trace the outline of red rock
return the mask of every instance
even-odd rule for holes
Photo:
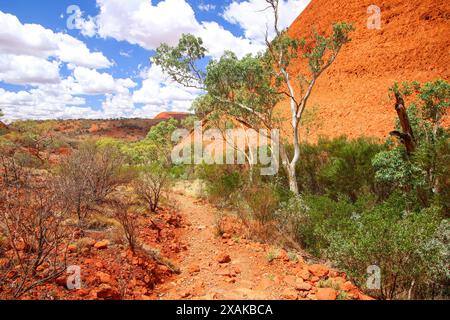
[[[218,270],[216,273],[216,275],[230,277],[232,277],[232,275],[230,271],[225,269],[220,269],[222,270]]]
[[[310,291],[312,289],[312,285],[298,278],[296,284],[295,289],[299,291]]]
[[[329,276],[329,277],[334,278],[335,278],[339,277],[339,273],[337,271],[331,270],[330,269]]]
[[[230,283],[236,283],[236,279],[234,278],[227,278],[225,281],[225,282]]]
[[[232,272],[236,274],[241,274],[241,269],[237,266],[232,266],[231,269]]]
[[[304,299],[308,297],[309,293],[308,291],[299,291],[298,295],[300,300],[300,298],[303,299]]]
[[[169,248],[170,248],[171,251],[175,253],[179,253],[180,252],[180,248],[176,243],[172,243]]]
[[[304,280],[305,280],[305,281],[310,279],[310,273],[307,269],[303,269],[297,273],[296,276]]]
[[[283,280],[286,284],[292,287],[295,287],[297,283],[297,278],[294,276],[288,275],[290,276],[285,276]]]
[[[146,283],[147,285],[153,282],[152,281],[152,280],[150,276],[148,275],[147,274],[144,278],[145,285]]]
[[[285,289],[281,294],[282,299],[289,300],[297,300],[298,298],[298,292],[296,290],[290,289]]]
[[[3,268],[5,268],[8,264],[10,260],[5,258],[0,258],[0,269]]]
[[[278,259],[282,261],[287,262],[290,260],[286,251],[284,250],[280,250],[280,252],[278,256]]]
[[[82,289],[77,290],[78,295],[82,297],[84,297],[88,295],[89,293],[90,292],[86,289],[80,288]]]
[[[107,248],[110,243],[108,240],[103,240],[101,241],[100,241],[96,243],[95,242],[94,248],[98,249],[99,250],[103,250]]]
[[[330,278],[333,284],[338,286],[339,289],[342,289],[343,286],[346,281],[346,280],[340,277],[333,277],[335,278]]]
[[[357,288],[349,281],[346,282],[342,284],[341,289],[347,292],[353,291],[353,290]]]
[[[200,266],[197,264],[193,264],[189,266],[188,271],[191,275],[192,274],[200,272]]]
[[[67,288],[67,278],[66,276],[62,276],[60,277],[55,280],[56,284],[62,287]]]
[[[316,296],[317,300],[336,300],[337,296],[337,291],[331,288],[317,288],[317,291]]]
[[[231,235],[227,233],[223,233],[222,238],[223,239],[231,239]]]
[[[97,271],[96,276],[100,281],[101,283],[110,284],[111,284],[112,280],[111,276],[110,275],[103,272],[98,272]]]
[[[221,253],[223,254],[218,255],[216,259],[217,261],[217,262],[222,264],[231,262],[231,259],[229,255],[227,254]]]
[[[100,290],[96,292],[96,294],[97,298],[107,300],[120,300],[121,298],[121,296],[118,290],[113,288],[109,285],[105,284],[103,284],[100,286]]]
[[[263,278],[259,284],[257,285],[255,289],[258,290],[266,290],[272,286],[273,286],[274,282],[267,278]]]
[[[329,273],[329,269],[325,266],[317,264],[313,264],[315,265],[310,265],[308,268],[311,274],[320,278],[325,276]]]

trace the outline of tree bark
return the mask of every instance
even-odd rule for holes
[[[299,195],[299,190],[297,181],[296,168],[296,162],[289,162],[289,160],[285,147],[282,145],[280,145],[280,153],[283,167],[285,168],[286,172],[288,178],[290,191],[296,195]]]
[[[396,99],[396,103],[395,107],[400,123],[403,132],[395,131],[391,132],[390,135],[399,138],[401,142],[405,145],[408,155],[410,155],[414,153],[416,149],[416,142],[415,138],[410,122],[409,118],[406,111],[404,99],[402,97],[399,93],[395,94]]]

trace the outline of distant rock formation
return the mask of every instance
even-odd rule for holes
[[[153,119],[158,120],[170,120],[168,119],[182,120],[190,116],[192,114],[185,112],[163,112],[159,114]]]

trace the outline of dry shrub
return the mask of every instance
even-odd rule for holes
[[[9,262],[0,266],[0,291],[6,292],[6,297],[18,298],[34,288],[58,277],[66,271],[66,249],[71,237],[67,228],[63,225],[64,217],[58,202],[53,193],[42,188],[34,190],[27,188],[16,188],[2,193],[2,198],[0,202],[0,227],[5,236],[5,242],[9,250],[5,254]]]
[[[24,165],[21,157],[16,156],[17,152],[14,148],[5,146],[0,146],[0,171],[2,180],[1,181],[2,188],[10,187],[17,185],[22,185],[26,184],[29,179],[29,171]]]
[[[120,227],[120,223],[117,219],[111,218],[100,214],[96,214],[91,217],[87,219],[85,227],[89,230],[105,230],[111,228]]]
[[[264,225],[274,220],[274,213],[278,206],[279,201],[277,196],[271,187],[271,186],[264,184],[252,186],[244,191],[244,198],[251,212],[253,219]]]
[[[123,234],[128,243],[130,250],[134,253],[138,244],[137,243],[137,217],[129,211],[129,205],[119,201],[115,201],[115,217],[121,225],[123,230]]]
[[[140,200],[145,203],[149,210],[153,213],[157,211],[161,198],[162,193],[165,191],[169,184],[170,178],[168,170],[158,165],[150,166],[145,172],[143,172],[140,176],[134,183],[134,188],[135,192]]]
[[[89,213],[98,205],[103,203],[110,194],[119,186],[128,183],[132,178],[129,172],[124,171],[125,158],[116,148],[108,146],[99,148],[94,142],[89,142],[82,145],[79,150],[65,160],[61,166],[60,174],[56,181],[58,193],[64,203],[69,211],[76,213],[80,224],[84,222]]]

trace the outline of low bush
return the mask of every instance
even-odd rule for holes
[[[372,159],[377,153],[381,151],[384,147],[373,140],[368,138],[360,138],[353,140],[348,140],[344,137],[334,139],[320,138],[316,145],[308,144],[301,145],[301,158],[298,164],[298,181],[300,190],[304,193],[327,195],[336,200],[340,195],[344,195],[354,202],[361,195],[368,192],[375,192],[375,172],[372,166]]]
[[[171,181],[169,169],[159,164],[155,163],[146,167],[141,173],[138,179],[133,184],[135,192],[138,197],[152,213],[156,212],[158,210],[160,202],[163,192],[167,191]]]
[[[196,173],[199,178],[206,182],[206,193],[209,201],[220,206],[234,206],[236,203],[235,195],[244,187],[245,173],[238,170],[239,168],[235,166],[221,165],[208,165],[204,164],[199,166]]]
[[[444,294],[443,290],[450,279],[449,264],[449,245],[450,227],[447,220],[442,220],[439,214],[439,208],[428,208],[410,213],[400,210],[404,204],[401,197],[393,196],[386,202],[382,204],[355,214],[340,228],[331,228],[323,229],[323,236],[330,242],[325,254],[352,276],[362,288],[365,284],[367,279],[367,268],[372,265],[378,266],[381,270],[381,286],[379,290],[372,291],[372,294],[377,295],[384,299],[403,298],[433,298]]]
[[[401,209],[406,207],[405,197],[395,193],[386,201],[379,204],[372,198],[359,199],[356,203],[343,199],[336,201],[324,196],[316,196],[312,195],[293,198],[288,202],[283,204],[277,212],[277,218],[286,231],[292,233],[303,247],[317,256],[325,257],[335,262],[336,266],[347,272],[363,289],[367,279],[367,268],[372,265],[378,266],[382,271],[381,288],[370,293],[384,299],[403,298],[427,298],[444,295],[445,283],[449,281],[449,241],[450,237],[448,220],[442,220],[439,207],[431,207],[412,212]]]
[[[68,210],[76,213],[80,223],[84,223],[87,216],[94,206],[101,204],[119,186],[128,183],[133,177],[132,172],[124,169],[125,158],[118,149],[110,146],[100,147],[91,142],[87,142],[80,146],[79,150],[75,152],[62,163],[59,174],[56,178],[55,185],[59,196],[65,204]]]

